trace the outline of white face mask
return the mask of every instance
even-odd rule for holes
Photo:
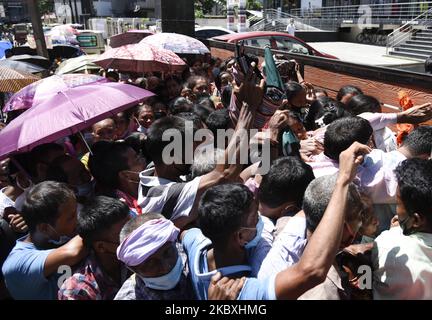
[[[183,271],[184,264],[182,259],[180,255],[178,255],[177,261],[175,265],[170,272],[162,276],[158,277],[146,278],[148,277],[142,277],[141,275],[137,274],[140,279],[145,283],[146,287],[157,290],[170,290],[177,286],[181,278]]]

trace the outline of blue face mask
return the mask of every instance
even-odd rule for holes
[[[258,221],[256,227],[256,234],[254,238],[246,244],[245,245],[245,249],[250,249],[255,248],[261,238],[262,230],[263,232],[264,223],[260,215],[259,214]]]
[[[93,193],[93,189],[94,185],[93,181],[89,181],[89,182],[83,184],[76,187],[77,191],[76,196],[81,197],[91,197]]]
[[[56,233],[59,238],[58,240],[49,239],[48,242],[49,243],[55,245],[57,247],[61,246],[68,242],[71,238],[67,236],[63,235],[62,236],[58,236],[58,234],[56,230],[50,225],[49,225],[52,230]]]
[[[180,255],[178,256],[176,264],[170,272],[162,276],[158,277],[148,278],[137,275],[142,279],[146,286],[146,287],[157,290],[170,290],[174,288],[180,281],[184,266],[183,261]]]

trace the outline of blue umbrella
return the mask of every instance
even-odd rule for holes
[[[4,57],[5,55],[5,51],[12,48],[12,46],[11,42],[7,41],[2,41],[4,40],[0,41],[0,59]]]

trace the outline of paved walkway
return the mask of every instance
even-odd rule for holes
[[[413,60],[405,59],[401,57],[396,58],[396,57],[385,56],[386,52],[386,47],[362,44],[345,42],[309,42],[308,44],[319,51],[321,51],[336,56],[341,60],[355,63],[366,64],[377,66],[394,66],[418,64],[419,62]]]

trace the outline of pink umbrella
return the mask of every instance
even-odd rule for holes
[[[111,48],[117,48],[124,45],[130,44],[134,44],[139,42],[146,37],[151,35],[153,34],[151,31],[147,30],[129,30],[127,32],[115,35],[110,37],[110,41],[109,44]]]
[[[52,142],[64,137],[78,132],[105,118],[112,116],[133,106],[153,95],[151,92],[132,85],[111,82],[107,83],[96,82],[88,85],[71,88],[53,94],[42,102],[29,109],[8,124],[0,133],[0,160],[15,153],[29,151],[34,147],[41,144]]]
[[[161,49],[151,44],[145,44],[141,43],[137,44],[126,45],[118,48],[110,49],[100,56],[99,59],[94,61],[94,63],[106,69],[111,68],[116,69],[122,72],[134,72],[138,73],[159,71],[160,72],[181,71],[186,67],[186,63],[172,51]]]
[[[20,110],[27,109],[44,101],[46,97],[63,90],[99,81],[100,82],[107,82],[106,78],[95,75],[85,74],[66,74],[64,75],[54,75],[35,82],[25,87],[13,95],[6,103],[3,109],[3,112],[7,112],[15,110]]]
[[[174,33],[159,33],[147,37],[139,42],[142,43],[151,44],[164,49],[172,51],[178,54],[205,54],[210,53],[209,49],[201,42],[194,38],[185,35]]]

